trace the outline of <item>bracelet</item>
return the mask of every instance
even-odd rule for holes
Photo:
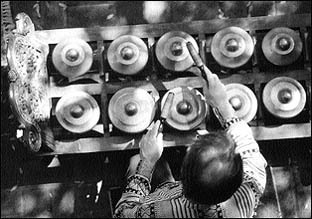
[[[226,130],[227,129],[233,124],[237,122],[242,121],[237,117],[232,117],[232,118],[225,121],[225,123],[223,123],[223,128]]]
[[[214,106],[213,111],[215,115],[219,121],[223,129],[226,129],[231,125],[239,121],[241,120],[236,116],[231,117],[233,118],[227,119],[226,120],[222,117],[221,113],[220,113],[218,108],[215,107]]]

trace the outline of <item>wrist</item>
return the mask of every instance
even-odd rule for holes
[[[136,174],[139,174],[144,176],[148,178],[149,179],[151,179],[152,174],[156,163],[152,162],[145,158],[141,158],[141,159],[137,167]]]
[[[224,121],[224,123],[222,125],[223,129],[226,130],[227,130],[232,126],[237,123],[241,121],[238,117],[234,116],[236,117],[233,117]]]
[[[215,115],[219,121],[222,127],[224,127],[226,122],[234,118],[238,118],[237,117],[235,114],[235,112],[231,105],[229,104],[228,106],[224,105],[221,107],[215,107],[214,106],[213,111]]]

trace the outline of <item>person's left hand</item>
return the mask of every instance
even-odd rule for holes
[[[161,156],[163,151],[163,133],[159,132],[160,121],[158,120],[157,119],[156,123],[152,124],[152,128],[143,136],[139,144],[140,150],[140,156],[141,160],[145,160],[149,162],[150,164],[155,165],[158,160]]]

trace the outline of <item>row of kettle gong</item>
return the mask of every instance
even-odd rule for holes
[[[160,100],[158,92],[149,92],[142,88],[132,87],[128,87],[120,89],[111,97],[108,107],[108,115],[112,124],[120,130],[129,133],[138,133],[144,131],[155,118],[156,112],[160,105],[160,112],[162,109],[169,93],[174,93],[173,98],[166,121],[167,125],[177,130],[184,131],[188,131],[196,128],[203,123],[207,115],[208,107],[204,95],[198,90],[194,88],[180,86],[167,91]],[[302,85],[295,79],[288,77],[277,77],[267,83],[264,88],[262,94],[262,100],[267,111],[277,118],[286,119],[295,117],[304,109],[306,102],[306,93]],[[88,93],[80,91],[66,94],[59,99],[56,105],[56,117],[60,124],[66,129],[74,133],[81,133],[89,131],[99,122],[100,114],[100,108],[97,101]],[[255,118],[258,108],[258,101],[253,91],[246,85],[235,83],[225,85],[229,102],[234,109],[237,116],[248,123]]]
[[[215,60],[222,66],[232,69],[234,69],[246,64],[253,54],[256,41],[243,28],[233,26],[222,29],[213,36],[211,44],[211,53]],[[112,41],[107,50],[107,60],[111,69],[121,74],[128,75],[134,75],[141,71],[147,65],[149,57],[149,52],[146,43],[139,37],[132,35],[123,35]],[[65,39],[57,44],[52,53],[52,60],[54,65],[59,72],[66,77],[71,78],[79,77],[89,71],[93,62],[93,53],[92,49],[88,43],[78,38]],[[167,70],[179,72],[187,71],[194,63],[186,46],[186,42],[191,42],[197,53],[200,50],[195,39],[190,35],[182,31],[170,31],[161,36],[157,41],[155,45],[155,52],[158,62]],[[269,31],[262,40],[262,50],[267,60],[275,65],[280,66],[288,65],[296,61],[299,57],[302,51],[302,42],[298,33],[290,28],[284,27],[278,27]]]

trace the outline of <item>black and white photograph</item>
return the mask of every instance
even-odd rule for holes
[[[311,218],[311,1],[1,1],[1,218]]]

